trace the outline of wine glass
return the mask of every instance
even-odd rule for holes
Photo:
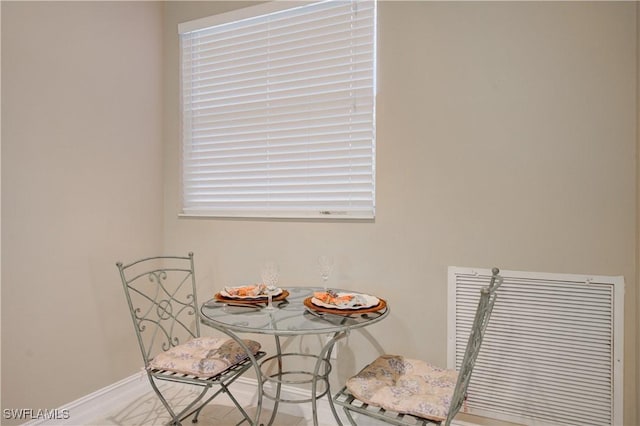
[[[320,268],[320,272],[325,292],[327,291],[327,282],[329,277],[333,270],[334,262],[333,257],[324,255],[318,257],[318,263]]]
[[[262,265],[261,270],[261,275],[262,283],[266,286],[265,291],[268,297],[268,306],[264,309],[271,310],[275,309],[272,303],[272,299],[273,295],[276,290],[276,285],[278,281],[279,277],[279,267],[275,262],[271,261],[267,261]]]

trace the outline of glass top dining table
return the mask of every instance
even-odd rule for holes
[[[289,293],[286,299],[280,300],[276,296],[273,302],[274,310],[265,309],[267,303],[245,303],[242,299],[233,301],[212,299],[204,303],[201,309],[202,319],[205,324],[224,328],[232,331],[285,336],[290,335],[320,334],[331,333],[368,326],[383,319],[389,312],[388,306],[381,310],[373,312],[361,313],[357,310],[345,310],[343,314],[334,314],[309,309],[304,303],[305,299],[312,296],[314,292],[324,290],[316,287],[288,287],[284,289]],[[346,290],[333,290],[337,292],[349,292]]]
[[[258,362],[252,358],[258,372],[258,412],[255,419],[257,424],[263,396],[275,401],[272,416],[268,423],[273,425],[279,402],[297,403],[310,402],[312,406],[313,424],[318,425],[316,400],[328,394],[329,405],[338,425],[342,424],[333,404],[328,378],[332,367],[331,353],[336,342],[347,335],[351,330],[369,326],[382,320],[389,315],[390,309],[384,300],[380,299],[380,304],[372,309],[332,310],[317,308],[308,302],[315,292],[324,290],[316,287],[285,287],[286,294],[273,297],[273,309],[267,309],[267,303],[258,303],[241,299],[237,300],[230,300],[217,297],[204,302],[201,307],[201,322],[225,333],[238,341],[242,340],[235,333],[248,333],[265,334],[274,336],[277,353]],[[330,336],[318,354],[298,353],[283,353],[279,337],[326,334]],[[307,383],[311,384],[311,397],[294,400],[287,400],[282,397],[281,388],[283,384]],[[310,358],[315,362],[313,370],[290,372],[283,368],[283,361],[289,357]],[[272,374],[264,373],[263,364],[275,359],[279,370]],[[296,377],[301,374],[309,376],[307,381],[286,379],[295,373]],[[266,392],[263,385],[269,382],[275,385],[275,394]],[[332,289],[337,292],[350,292],[346,290]]]

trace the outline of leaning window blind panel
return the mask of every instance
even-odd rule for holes
[[[376,3],[372,1],[327,1],[212,25],[210,20],[194,21],[180,26],[183,159],[182,175],[183,215],[192,216],[314,218],[373,218],[375,214],[375,93]],[[197,22],[208,22],[198,28]]]

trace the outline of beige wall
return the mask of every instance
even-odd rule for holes
[[[320,253],[331,253],[339,259],[333,285],[364,290],[388,297],[393,314],[382,323],[349,337],[349,348],[341,348],[339,373],[342,378],[367,362],[379,350],[398,352],[446,364],[446,273],[448,265],[486,267],[497,265],[503,269],[626,276],[625,344],[625,424],[637,424],[636,401],[637,278],[636,237],[636,15],[634,3],[410,2],[380,2],[379,7],[379,41],[377,141],[377,216],[374,223],[246,220],[199,220],[179,218],[179,152],[176,24],[245,4],[217,2],[165,3],[166,92],[165,139],[166,146],[165,245],[169,251],[195,250],[202,296],[209,296],[224,285],[258,278],[258,264],[267,257],[281,263],[283,285],[319,284],[314,261]],[[301,342],[303,350],[314,342]]]
[[[637,19],[635,3],[537,3],[381,2],[379,8],[377,215],[375,222],[337,222],[179,219],[179,146],[176,23],[247,5],[239,2],[121,2],[1,2],[2,21],[2,407],[54,408],[137,371],[139,358],[113,263],[162,250],[169,253],[195,252],[202,297],[211,295],[224,284],[258,278],[258,263],[269,257],[281,263],[283,285],[317,284],[315,257],[329,252],[339,259],[333,285],[366,290],[387,297],[393,309],[389,319],[349,338],[349,347],[340,347],[340,380],[360,367],[379,351],[399,352],[446,364],[446,269],[448,265],[625,276],[625,425],[637,424],[638,313],[638,188]],[[310,340],[295,343],[306,349],[317,343]]]
[[[115,263],[162,249],[162,161],[161,122],[162,108],[161,33],[162,11],[159,4],[118,2],[1,2],[2,17],[2,408],[56,408],[130,375],[139,369],[140,359]]]

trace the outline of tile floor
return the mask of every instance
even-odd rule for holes
[[[110,402],[106,407],[101,405],[100,414],[86,425],[109,426],[167,425],[170,419],[166,410],[149,385],[142,391],[126,395],[117,402]],[[204,426],[234,426],[241,420],[242,416],[227,395],[221,394],[201,412],[197,425]],[[273,426],[313,426],[310,404],[286,404],[281,404]],[[183,407],[196,395],[192,387],[171,383],[162,383],[160,387],[172,406]],[[255,388],[246,384],[237,383],[231,386],[231,391],[251,417],[256,411],[256,401]],[[460,413],[453,424],[457,426],[519,426],[512,423],[470,416]],[[330,411],[325,397],[319,400],[319,426],[333,426],[337,424]],[[266,424],[272,415],[273,402],[265,398],[259,422]],[[367,417],[359,418],[355,415],[358,426],[384,426],[385,424]],[[336,406],[344,426],[349,425],[340,407]],[[192,422],[188,419],[182,423],[186,426]]]
[[[110,407],[103,415],[97,418],[92,423],[96,425],[162,425],[167,424],[170,418],[166,410],[154,392],[149,387],[149,391],[127,402]],[[228,396],[221,394],[201,412],[197,425],[204,426],[214,425],[219,426],[235,425],[242,419],[242,415],[233,405]],[[172,406],[183,407],[189,402],[194,393],[191,389],[175,384],[162,384],[161,388]],[[281,412],[276,420],[277,424],[282,425],[301,426],[306,424],[304,417],[295,417]],[[238,395],[234,394],[250,415],[255,413],[255,403],[249,400],[242,394]],[[271,414],[270,410],[263,409],[260,420],[267,421]],[[191,423],[189,419],[183,423],[187,425]]]
[[[109,406],[104,413],[93,420],[90,424],[105,426],[118,425],[122,426],[149,425],[165,425],[171,419],[164,407],[150,387],[147,392],[128,400]],[[243,418],[226,394],[221,394],[203,409],[198,420],[198,426],[230,426],[235,425]],[[282,404],[274,422],[274,426],[304,426],[313,424],[310,413],[309,404]],[[192,389],[181,385],[170,383],[162,383],[161,388],[173,406],[185,406],[194,394]],[[243,407],[251,415],[255,414],[256,407],[255,394],[246,392],[246,387],[235,390],[232,385],[232,391]],[[338,424],[332,416],[325,401],[321,400],[325,408],[319,410],[319,421],[322,426],[334,426]],[[272,413],[272,402],[265,399],[260,420],[266,424]],[[380,423],[364,422],[362,426],[374,426]],[[191,423],[188,419],[182,424],[187,425]],[[348,424],[344,418],[343,423]]]
[[[165,425],[171,420],[164,407],[150,386],[147,390],[126,401],[110,404],[101,415],[86,423],[88,425],[107,426]],[[221,394],[201,411],[197,426],[236,426],[242,417],[227,395]],[[274,426],[308,426],[313,425],[309,404],[281,404],[274,422]],[[171,403],[177,406],[183,406],[187,404],[194,393],[192,388],[170,383],[162,383],[161,388]],[[232,385],[232,392],[249,415],[254,415],[256,408],[255,393],[250,386],[242,385],[235,389]],[[461,413],[452,424],[456,426],[519,426],[513,423],[498,421],[494,419],[470,418],[466,415]],[[337,422],[332,416],[324,397],[320,402],[318,411],[320,426],[336,426]],[[265,399],[259,422],[266,424],[271,417],[273,404],[270,400]],[[358,426],[384,426],[385,424],[367,417],[359,418],[356,413],[355,418]],[[344,425],[349,425],[340,407],[336,407]],[[188,419],[182,423],[186,426],[192,422]]]
[[[83,418],[83,425],[111,426],[166,425],[170,419],[169,414],[151,388],[142,377],[133,389],[118,392],[116,398],[102,398],[103,401],[92,401],[93,411],[100,413],[95,416],[91,414]],[[236,426],[243,417],[226,394],[220,394],[201,411],[197,426]],[[310,403],[300,404],[282,403],[279,408],[273,426],[313,426]],[[165,382],[160,384],[160,388],[173,407],[185,407],[198,392],[192,387],[175,383]],[[255,412],[257,403],[255,384],[249,382],[245,383],[238,381],[231,386],[231,391],[243,408],[252,416]],[[485,419],[460,413],[453,422],[453,426],[520,426],[513,423],[499,421],[494,419]],[[320,426],[336,426],[337,423],[330,410],[325,396],[318,401],[318,417]],[[271,417],[274,402],[265,397],[259,422],[266,424]],[[360,417],[354,414],[358,426],[383,426],[386,424],[367,417]],[[340,407],[335,406],[344,426],[350,425]],[[286,393],[283,389],[283,395],[288,398],[299,398],[302,394]],[[186,426],[191,424],[190,418],[182,422]],[[244,421],[243,426],[248,424]]]

